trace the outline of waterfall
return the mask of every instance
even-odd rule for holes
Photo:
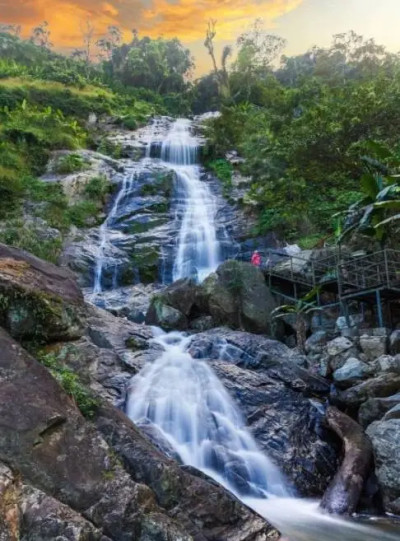
[[[135,175],[132,172],[128,173],[124,175],[122,185],[106,219],[100,227],[99,236],[100,240],[96,261],[94,277],[93,295],[96,295],[102,292],[102,277],[105,258],[105,251],[108,241],[109,226],[116,215],[120,204],[129,192]]]
[[[247,430],[243,419],[237,407],[211,368],[204,361],[194,360],[186,350],[190,342],[189,338],[178,332],[168,334],[158,331],[158,336],[153,340],[166,350],[155,363],[149,364],[131,381],[130,396],[127,412],[130,418],[140,426],[141,423],[154,423],[162,435],[178,454],[182,462],[208,473],[237,494],[259,497],[270,495],[288,496],[289,492],[278,469],[257,447],[255,440]]]
[[[221,260],[220,245],[216,234],[215,218],[217,210],[214,197],[207,185],[201,179],[201,170],[198,156],[199,144],[196,138],[190,133],[191,125],[190,119],[178,119],[172,126],[166,138],[162,143],[161,158],[167,167],[173,170],[176,176],[176,217],[180,224],[176,251],[173,268],[173,280],[190,277],[201,281],[217,268]]]

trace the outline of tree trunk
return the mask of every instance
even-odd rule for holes
[[[305,346],[306,340],[307,326],[306,321],[302,315],[297,315],[295,327],[296,332],[296,336],[297,346],[301,353],[305,353]]]
[[[344,445],[344,459],[338,471],[324,495],[321,503],[321,507],[331,513],[338,514],[351,514],[356,511],[365,481],[369,474],[372,463],[372,446],[370,440],[364,433],[361,427],[352,419],[334,407],[329,407],[327,411],[326,418],[329,426],[341,439]]]

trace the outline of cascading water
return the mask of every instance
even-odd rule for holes
[[[187,350],[191,339],[178,332],[167,333],[155,328],[155,342],[164,348],[164,352],[154,363],[148,364],[131,381],[127,411],[128,416],[139,426],[151,424],[184,464],[193,466],[212,477],[240,498],[245,503],[267,519],[292,541],[399,541],[399,535],[368,525],[323,514],[318,508],[318,502],[297,499],[292,496],[283,476],[269,458],[258,449],[255,441],[246,428],[239,410],[210,367],[204,361],[193,359]]]
[[[183,463],[188,464],[215,476],[225,485],[239,494],[257,496],[261,497],[267,494],[288,496],[289,492],[279,471],[266,456],[259,451],[253,438],[246,429],[240,412],[212,370],[205,362],[195,360],[185,351],[191,340],[178,332],[167,334],[159,332],[156,342],[165,348],[165,353],[155,362],[146,366],[132,381],[127,415],[138,424],[149,421],[158,427],[163,436],[179,455]]]
[[[176,208],[177,218],[180,222],[180,229],[178,237],[176,253],[173,268],[173,281],[187,277],[191,277],[201,281],[218,267],[221,262],[220,244],[217,238],[215,222],[216,209],[215,200],[208,187],[200,178],[200,167],[198,161],[198,153],[199,145],[197,139],[190,134],[191,122],[186,119],[178,119],[173,125],[162,145],[161,152],[161,158],[176,174]]]

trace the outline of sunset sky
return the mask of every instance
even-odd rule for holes
[[[400,51],[400,0],[104,0],[0,0],[0,22],[20,23],[26,36],[32,26],[44,20],[50,23],[53,41],[58,49],[66,49],[79,46],[82,40],[81,29],[86,20],[90,19],[95,27],[98,37],[111,23],[121,26],[128,40],[131,29],[136,28],[143,35],[171,37],[177,36],[193,51],[197,66],[197,74],[209,70],[209,60],[203,46],[203,38],[207,20],[213,18],[217,20],[219,46],[232,41],[258,17],[263,18],[269,31],[288,39],[287,54],[302,53],[314,44],[323,46],[329,44],[332,35],[352,29],[385,45],[393,52]]]

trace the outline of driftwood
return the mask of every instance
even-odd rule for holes
[[[340,437],[343,442],[344,448],[344,459],[337,473],[325,493],[321,503],[321,507],[331,513],[338,514],[351,514],[356,511],[364,484],[369,474],[372,463],[373,455],[371,442],[362,430],[361,426],[348,416],[337,409],[329,406],[326,416],[329,427]]]

